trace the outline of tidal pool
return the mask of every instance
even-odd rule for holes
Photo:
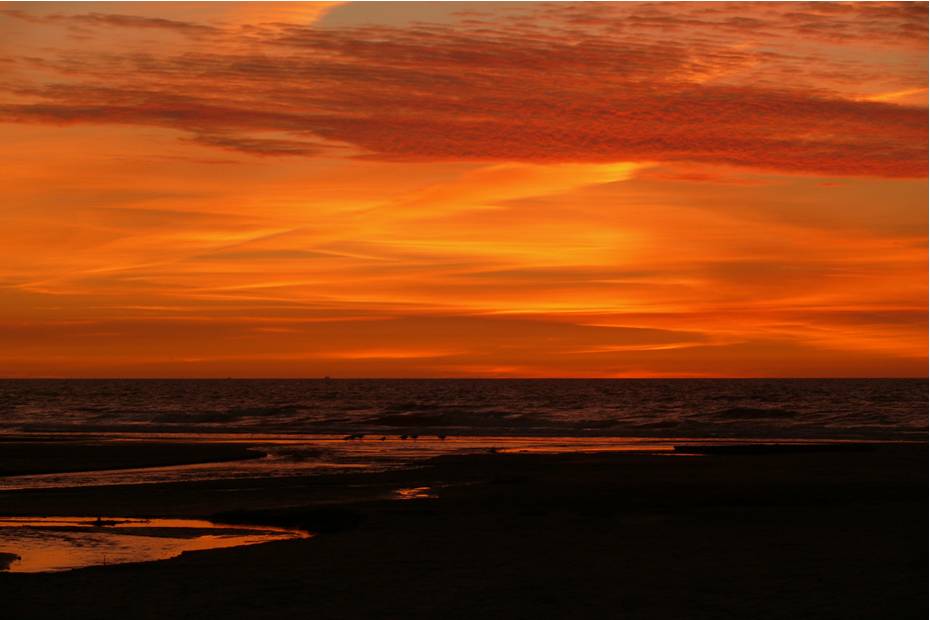
[[[0,517],[0,568],[13,572],[52,572],[92,566],[169,559],[187,551],[215,549],[310,537],[306,532],[263,526],[245,526],[218,524],[205,520],[183,519],[133,519],[114,517]]]

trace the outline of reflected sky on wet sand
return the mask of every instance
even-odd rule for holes
[[[189,551],[223,548],[310,537],[305,533],[281,528],[223,525],[203,520],[185,519],[136,519],[130,520],[108,517],[93,519],[86,517],[2,517],[0,521],[0,554],[15,554],[7,569],[11,572],[52,572],[92,566],[168,559]]]

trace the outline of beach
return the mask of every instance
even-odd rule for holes
[[[117,443],[102,443],[98,441],[60,440],[54,437],[46,437],[39,439],[20,439],[13,437],[3,437],[0,442],[3,455],[0,459],[0,477],[10,476],[158,467],[186,464],[211,463],[258,458],[263,455],[259,452],[250,451],[247,446],[218,443],[196,444],[189,443],[132,441]]]
[[[0,515],[95,515],[205,517],[221,522],[302,528],[320,534],[314,538],[190,553],[165,561],[97,567],[51,574],[0,574],[0,593],[10,617],[51,618],[184,617],[449,618],[667,618],[915,618],[926,616],[927,555],[925,541],[927,445],[872,444],[841,450],[764,450],[698,455],[657,453],[481,454],[439,456],[410,469],[274,479],[248,479],[181,483],[22,490],[0,493]]]

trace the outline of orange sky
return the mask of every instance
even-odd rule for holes
[[[927,371],[927,3],[36,3],[0,2],[0,212],[0,376],[344,377],[549,376],[925,376]]]

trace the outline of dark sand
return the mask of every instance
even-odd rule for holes
[[[0,598],[9,617],[38,618],[550,618],[926,618],[927,610],[927,446],[882,446],[870,450],[663,456],[621,454],[445,456],[412,471],[259,481],[253,480],[0,493],[0,515],[86,514],[215,516],[223,521],[301,526],[324,533],[314,539],[194,553],[162,562],[92,568],[56,574],[0,574]],[[439,499],[400,501],[370,499],[401,487],[432,486]]]
[[[143,442],[83,443],[72,441],[16,441],[7,439],[0,441],[0,477],[22,475],[151,467],[229,461],[263,457],[263,453],[254,451],[243,445],[211,443],[159,443]]]
[[[19,559],[19,557],[17,554],[5,552],[0,552],[0,570],[5,570],[15,561]]]

